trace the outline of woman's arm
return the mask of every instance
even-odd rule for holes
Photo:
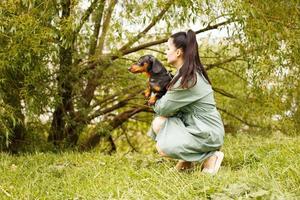
[[[179,110],[180,108],[185,106],[197,100],[197,96],[192,94],[188,89],[184,90],[173,90],[167,91],[167,93],[159,99],[156,102],[153,109],[158,115],[168,117],[175,115]]]
[[[180,109],[181,108],[198,100],[204,96],[203,92],[202,92],[196,89],[198,88],[194,86],[194,87],[188,89],[178,88],[173,88],[170,90],[166,92],[166,94],[156,101],[155,105],[154,105],[153,109],[158,115],[168,117],[175,115]]]
[[[202,79],[198,76],[199,78],[197,81],[196,85],[188,89],[180,87],[181,78],[177,81],[171,89],[166,92],[166,94],[156,101],[156,102],[153,109],[158,115],[167,117],[175,115],[180,109],[181,108],[198,100],[202,98],[212,92],[213,92],[212,87]]]

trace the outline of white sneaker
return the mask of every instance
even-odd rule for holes
[[[215,151],[213,155],[217,157],[215,163],[214,167],[212,168],[203,168],[202,172],[205,173],[213,175],[215,175],[218,171],[221,165],[222,161],[224,157],[224,153],[220,151]]]

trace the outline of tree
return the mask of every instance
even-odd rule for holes
[[[16,151],[22,142],[26,141],[26,136],[35,134],[40,135],[46,134],[48,142],[59,148],[76,147],[80,136],[88,130],[92,133],[87,143],[88,149],[98,144],[101,137],[107,138],[114,147],[114,141],[110,133],[131,120],[139,121],[138,116],[154,112],[146,105],[141,93],[144,89],[145,77],[132,75],[127,72],[127,67],[140,56],[150,52],[165,62],[164,45],[170,34],[176,30],[186,30],[191,26],[191,22],[199,24],[195,33],[200,34],[216,29],[227,29],[228,36],[214,44],[201,42],[200,55],[212,79],[217,101],[226,126],[239,128],[243,125],[258,128],[273,128],[282,130],[282,124],[287,120],[292,128],[298,123],[299,109],[294,106],[299,98],[299,92],[295,92],[300,82],[296,79],[299,52],[297,34],[299,23],[296,18],[298,11],[297,2],[286,4],[280,1],[269,7],[267,0],[261,4],[255,1],[246,2],[240,1],[196,1],[160,0],[147,2],[138,0],[126,1],[107,0],[77,1],[65,0],[59,1],[21,0],[5,0],[0,3],[1,14],[0,31],[1,52],[0,77],[1,110],[0,118],[3,123],[0,128],[2,142],[9,141],[8,149]],[[277,48],[279,44],[273,39],[275,26],[281,28],[277,35],[281,40],[280,45],[285,46],[284,51],[278,53]],[[295,21],[291,23],[289,16],[280,12],[272,13],[272,9],[290,9],[289,15],[293,15]],[[283,79],[275,72],[287,69],[291,72]],[[277,115],[282,117],[278,122],[272,119]],[[262,30],[267,34],[263,37],[258,37]],[[265,19],[270,19],[269,23],[265,26]],[[285,23],[281,23],[280,18],[286,19]],[[282,90],[289,85],[288,92]],[[285,116],[285,111],[293,113]],[[270,45],[263,45],[265,40]],[[273,84],[270,89],[270,79]],[[292,79],[292,83],[286,84]],[[282,94],[286,99],[282,100]]]
[[[272,2],[267,0],[261,1],[239,1],[232,4],[233,11],[239,18],[239,24],[241,33],[239,39],[243,45],[241,50],[256,49],[247,58],[250,68],[248,71],[251,79],[252,86],[250,91],[253,91],[252,97],[256,98],[254,102],[261,111],[253,110],[253,113],[259,113],[259,117],[254,117],[258,121],[268,121],[269,127],[279,130],[287,134],[298,134],[300,126],[299,119],[299,107],[298,103],[299,97],[299,78],[300,73],[299,68],[299,48],[300,42],[299,37],[300,33],[299,29],[300,25],[299,1],[278,1]]]
[[[0,85],[1,120],[2,121],[0,130],[1,134],[1,141],[6,141],[12,151],[17,151],[17,149],[24,141],[27,130],[27,125],[28,121],[37,121],[36,117],[40,114],[44,112],[48,104],[46,96],[51,95],[52,89],[48,87],[50,70],[47,65],[50,59],[52,49],[51,40],[53,33],[52,29],[50,25],[51,20],[49,16],[52,11],[49,4],[43,4],[42,1],[36,1],[36,5],[42,5],[41,8],[35,7],[29,2],[25,3],[9,1],[1,1],[0,25],[1,29],[0,39],[1,49],[0,57],[1,62],[0,67],[1,72]],[[6,140],[10,138],[10,143]]]

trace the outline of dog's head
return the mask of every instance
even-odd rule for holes
[[[163,68],[163,66],[154,56],[150,55],[146,55],[141,57],[140,57],[137,63],[133,64],[132,66],[128,68],[129,71],[133,73],[139,73],[146,72],[151,74],[154,73],[159,73]]]

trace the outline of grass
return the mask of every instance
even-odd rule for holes
[[[240,135],[235,136],[231,135],[226,136],[224,148],[225,157],[221,169],[217,175],[213,177],[201,174],[199,165],[192,173],[178,173],[171,169],[176,161],[162,159],[156,154],[147,154],[147,155],[132,153],[126,155],[119,153],[112,156],[104,155],[96,151],[87,153],[67,152],[59,154],[47,153],[39,153],[16,156],[0,153],[0,199],[111,199],[300,199],[300,152],[299,137],[290,137],[274,135],[267,137],[259,135]]]

